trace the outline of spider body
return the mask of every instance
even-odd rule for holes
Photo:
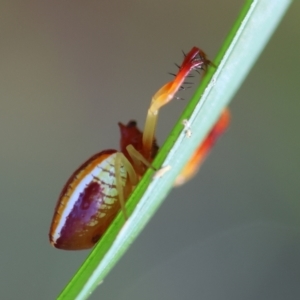
[[[125,163],[135,165],[127,150],[127,146],[131,145],[142,154],[142,133],[137,127],[135,121],[130,121],[127,125],[119,124],[121,135],[121,151],[120,153],[113,149],[101,151],[90,158],[77,169],[66,183],[60,195],[56,207],[49,235],[51,244],[60,249],[69,250],[78,250],[91,248],[99,239],[104,233],[121,208],[120,195],[117,185],[117,178],[116,173],[118,173],[121,184],[121,189],[122,199],[127,199],[139,179],[147,169],[142,165],[136,165],[134,172]],[[152,154],[156,154],[158,148],[154,142]],[[116,172],[116,165],[119,161],[118,172]],[[128,174],[126,167],[130,170]]]
[[[50,243],[57,248],[68,250],[78,250],[90,248],[98,241],[107,229],[118,212],[122,210],[125,218],[127,218],[125,206],[126,201],[140,179],[151,165],[152,161],[158,150],[154,136],[159,109],[171,101],[176,93],[182,86],[186,77],[194,70],[206,70],[211,63],[199,48],[194,47],[185,57],[173,81],[169,82],[159,89],[153,97],[148,112],[143,132],[138,129],[135,121],[130,121],[127,125],[119,124],[121,134],[120,147],[120,153],[116,150],[106,150],[94,155],[77,169],[66,183],[58,199],[49,233]],[[196,158],[189,163],[190,169],[186,176],[188,178],[192,176],[191,169],[199,167],[195,164]],[[178,184],[184,182],[184,178],[175,183]],[[198,155],[197,161],[201,162]]]

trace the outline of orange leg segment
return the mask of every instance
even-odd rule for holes
[[[219,119],[210,132],[202,144],[198,148],[193,155],[181,172],[180,174],[176,179],[174,186],[178,186],[183,184],[194,176],[198,171],[201,165],[211,149],[217,140],[224,132],[227,128],[229,124],[230,120],[230,112],[226,107],[222,113]]]
[[[206,70],[208,66],[213,64],[208,60],[202,50],[196,47],[194,47],[186,56],[176,76],[173,81],[169,82],[159,89],[153,97],[148,112],[143,133],[143,142],[144,154],[145,158],[149,160],[151,157],[152,142],[153,143],[157,120],[159,109],[163,106],[170,102],[183,84],[185,79],[189,74],[192,70],[201,69]]]

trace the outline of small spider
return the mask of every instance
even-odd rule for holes
[[[159,89],[153,97],[148,112],[143,133],[138,129],[135,121],[131,121],[126,125],[119,123],[119,127],[121,132],[120,151],[109,149],[96,154],[89,159],[76,170],[66,183],[59,197],[55,210],[49,234],[50,242],[54,247],[67,250],[77,250],[91,248],[100,239],[121,208],[125,218],[127,218],[125,206],[126,201],[139,181],[151,164],[158,150],[155,138],[155,131],[159,109],[171,101],[182,86],[186,77],[194,70],[206,70],[208,66],[213,64],[199,48],[194,47],[185,57],[173,81],[169,82]],[[176,181],[176,185],[182,184],[195,173],[201,160],[199,160],[211,146],[211,142],[206,142],[198,150]],[[214,140],[217,134],[211,133],[208,137],[209,141]]]

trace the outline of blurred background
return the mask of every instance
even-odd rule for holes
[[[196,0],[178,1],[1,1],[0,35],[1,39],[0,160],[0,194],[1,274],[0,289],[1,299],[55,299],[90,251],[72,252],[56,250],[48,243],[48,232],[57,198],[66,180],[78,166],[93,154],[107,148],[119,148],[119,134],[117,123],[135,119],[143,128],[146,112],[152,96],[160,86],[172,78],[168,73],[177,71],[174,64],[182,61],[182,50],[188,51],[192,46],[200,46],[213,60],[242,6],[242,1],[200,1]],[[300,40],[299,31],[300,2],[295,0],[253,69],[231,103],[232,121],[230,128],[218,143],[196,178],[181,188],[172,191],[155,216],[129,250],[90,299],[300,299],[300,214],[299,69]],[[189,94],[184,94],[185,101],[174,101],[161,112],[157,136],[159,144],[163,143],[189,99]]]

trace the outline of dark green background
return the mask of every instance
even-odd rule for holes
[[[228,1],[155,1],[1,1],[0,34],[1,39],[0,54],[0,127],[1,149],[0,198],[1,270],[0,299],[54,299],[83,261],[89,252],[66,252],[53,249],[48,242],[48,232],[56,200],[62,187],[75,168],[94,153],[107,148],[118,148],[119,133],[117,123],[136,119],[142,126],[151,97],[160,86],[171,79],[167,72],[175,72],[174,62],[180,63],[182,59],[181,49],[187,51],[194,45],[201,47],[213,59],[237,16],[243,1],[234,0]],[[151,222],[90,299],[224,299],[300,299],[300,257],[299,110],[299,62],[300,44],[299,23],[300,3],[295,1],[231,104],[232,123],[229,131],[220,141],[197,177],[180,189],[173,190]],[[187,102],[174,100],[160,115],[157,137],[161,145]],[[190,94],[185,93],[181,95],[188,100]]]

